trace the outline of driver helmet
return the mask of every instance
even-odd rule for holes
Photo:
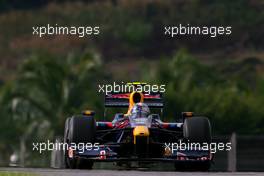
[[[131,111],[131,114],[132,118],[144,118],[148,117],[148,116],[150,113],[149,107],[145,104],[140,102],[141,103],[136,103],[133,107]]]

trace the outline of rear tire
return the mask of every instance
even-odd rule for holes
[[[70,118],[67,123],[66,119],[65,128],[65,135],[66,133],[65,139],[66,143],[70,144],[73,143],[77,146],[80,143],[85,143],[83,144],[90,143],[94,143],[96,128],[94,117],[90,116],[77,116]],[[82,159],[73,158],[69,158],[68,153],[66,149],[65,156],[65,164],[66,168],[79,169],[92,169],[93,163],[92,161],[89,161]]]

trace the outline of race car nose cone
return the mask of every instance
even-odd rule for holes
[[[146,142],[147,143],[148,143],[148,139],[150,132],[149,134],[149,129],[145,126],[136,126],[133,131],[134,140],[134,144],[136,144],[138,140],[142,140]]]
[[[136,126],[133,131],[133,135],[136,137],[137,136],[149,136],[149,129],[145,126]]]
[[[133,129],[134,140],[135,154],[139,157],[146,157],[148,155],[149,143],[149,134],[150,136],[149,129],[145,126],[138,126]]]

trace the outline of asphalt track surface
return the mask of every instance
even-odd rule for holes
[[[66,169],[68,170],[62,169],[46,169],[26,168],[0,168],[0,174],[1,172],[26,173],[30,173],[42,176],[95,176],[161,176],[159,175],[166,176],[264,176],[264,173],[260,172],[175,172],[145,171],[140,171],[134,170],[130,171],[122,170],[72,170]]]

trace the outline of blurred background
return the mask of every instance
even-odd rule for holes
[[[0,0],[0,166],[10,166],[10,159],[16,161],[18,166],[37,167],[50,167],[50,153],[46,152],[42,154],[32,151],[32,142],[54,140],[56,136],[63,135],[64,122],[67,117],[75,113],[79,113],[85,109],[94,109],[96,113],[96,119],[101,119],[103,115],[103,95],[98,95],[98,84],[118,82],[144,81],[149,83],[166,85],[164,120],[173,121],[180,117],[180,111],[191,111],[208,116],[211,120],[215,141],[229,141],[232,133],[236,133],[237,151],[235,157],[238,170],[264,170],[264,67],[263,63],[264,57],[264,1],[250,0],[219,1],[213,0],[164,0],[103,0],[99,1],[89,0]],[[171,25],[176,26],[181,23],[196,26],[232,26],[232,34],[228,36],[221,36],[214,38],[206,36],[183,36],[175,38],[169,38],[164,35],[164,25]],[[32,35],[32,27],[48,24],[66,26],[100,26],[100,35],[81,38],[75,36],[57,35],[40,38]],[[228,164],[228,154],[224,152],[218,152],[215,158],[215,164],[212,170],[227,170]]]

